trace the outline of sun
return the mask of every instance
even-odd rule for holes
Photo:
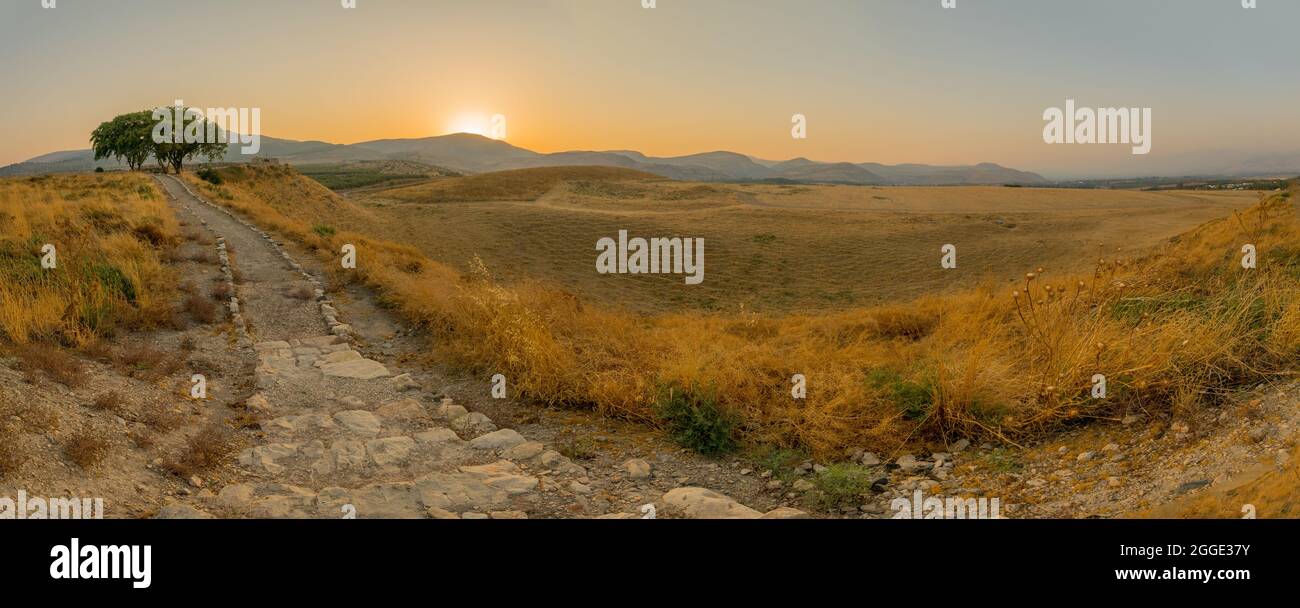
[[[483,136],[487,136],[489,132],[490,122],[488,118],[485,114],[459,114],[448,123],[448,133],[468,133]]]

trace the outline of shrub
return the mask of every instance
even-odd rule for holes
[[[212,300],[197,293],[191,293],[185,297],[181,308],[195,320],[201,323],[210,324],[214,323],[219,319],[218,307]]]
[[[83,469],[89,469],[99,464],[107,454],[110,444],[104,439],[88,430],[83,430],[73,435],[64,446],[64,451],[70,460]]]
[[[115,390],[98,395],[93,401],[91,406],[96,409],[113,412],[121,411],[123,407],[122,401],[120,396]]]
[[[186,477],[212,468],[220,464],[234,452],[234,442],[232,434],[228,429],[214,423],[202,429],[192,436],[188,438],[180,453],[170,460],[164,463],[165,468],[180,476]]]
[[[826,467],[813,478],[814,489],[808,495],[809,501],[824,509],[832,509],[847,506],[859,505],[872,494],[872,486],[882,475],[864,466],[848,463],[837,463]]]
[[[223,183],[223,181],[218,171],[211,168],[202,168],[197,173],[198,177],[203,180],[214,185],[219,185]]]
[[[675,386],[670,386],[661,390],[656,406],[656,414],[663,420],[672,439],[680,445],[706,455],[728,453],[736,448],[736,433],[734,419],[721,409],[713,392],[694,387],[688,390]]]
[[[318,235],[327,238],[335,235],[336,231],[332,226],[321,224],[317,224],[312,227],[312,231]]]
[[[81,362],[61,349],[50,345],[33,343],[18,348],[17,353],[22,368],[29,380],[34,381],[36,372],[41,372],[51,379],[72,388],[79,387],[85,383],[85,368]]]
[[[934,403],[934,398],[936,387],[932,380],[928,379],[921,382],[915,382],[904,379],[901,375],[894,371],[887,369],[881,368],[872,370],[868,375],[867,382],[871,387],[885,392],[888,397],[896,404],[899,412],[908,419],[913,420],[923,418],[931,409]]]
[[[22,433],[18,426],[5,420],[0,422],[0,479],[17,472],[28,459],[29,452],[22,439]]]

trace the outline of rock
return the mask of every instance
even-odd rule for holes
[[[1123,418],[1121,422],[1122,426],[1129,426],[1139,421],[1138,416],[1134,415],[1128,415]]]
[[[419,420],[425,417],[423,408],[419,402],[413,399],[407,398],[385,404],[376,409],[375,413],[380,417],[387,419],[402,421],[414,421]]]
[[[948,451],[955,454],[961,452],[970,446],[970,441],[964,438],[952,443],[948,447]]]
[[[451,403],[449,399],[444,399],[443,403],[434,408],[434,416],[442,420],[453,420],[467,414],[468,410],[462,406]]]
[[[405,391],[418,390],[422,387],[417,381],[416,382],[408,372],[400,375],[392,377],[390,381],[398,391]]]
[[[378,519],[410,519],[424,517],[427,513],[425,508],[430,505],[420,505],[412,482],[396,482],[394,483],[378,483],[367,485],[352,491],[352,500],[358,517]]]
[[[389,376],[391,374],[383,364],[367,359],[350,361],[326,364],[321,369],[326,376],[346,378],[368,380]]]
[[[317,494],[315,506],[317,516],[328,518],[340,518],[352,514],[358,516],[362,515],[353,511],[355,507],[350,491],[340,487],[325,487]]]
[[[781,490],[784,486],[783,482],[779,480],[770,480],[766,485],[767,490]]]
[[[448,443],[458,443],[462,441],[458,435],[452,430],[445,428],[434,428],[415,434],[414,438],[419,444],[426,445],[434,445]]]
[[[459,469],[463,472],[482,479],[483,484],[491,488],[500,490],[512,495],[524,493],[531,491],[538,485],[539,480],[533,477],[516,474],[519,469],[513,462],[502,460],[492,464],[476,466],[464,466]]]
[[[921,462],[916,459],[912,454],[904,454],[897,459],[895,463],[904,474],[911,474],[923,468]]]
[[[273,443],[268,445],[251,447],[240,454],[239,461],[242,466],[255,469],[260,468],[266,472],[275,475],[283,472],[284,466],[275,462],[275,460],[292,456],[298,452],[299,444],[293,444]]]
[[[357,397],[350,395],[345,395],[337,398],[338,402],[349,407],[349,409],[365,409],[366,403]]]
[[[291,348],[291,345],[286,341],[268,341],[254,344],[254,350],[259,353],[267,351],[273,351]]]
[[[752,474],[752,469],[747,468],[744,468],[740,469],[739,474],[743,476],[747,476]]]
[[[1251,441],[1257,443],[1264,441],[1269,436],[1269,429],[1265,426],[1257,426],[1250,429],[1248,433],[1248,436]]]
[[[300,341],[302,345],[312,347],[319,348],[327,346],[340,344],[343,342],[338,336],[334,336],[320,336],[303,339]]]
[[[623,463],[622,468],[630,479],[637,480],[647,479],[651,477],[652,472],[650,463],[643,459],[635,458]]]
[[[509,429],[502,429],[479,436],[470,441],[470,447],[475,449],[490,450],[497,450],[508,449],[525,443],[527,440],[515,430]]]
[[[322,367],[329,364],[340,363],[351,361],[362,360],[363,358],[361,354],[354,350],[339,350],[327,354],[318,358],[313,364],[316,367]]]
[[[528,475],[502,475],[502,477],[490,477],[484,480],[484,485],[502,490],[507,494],[514,495],[532,491],[539,483],[537,477],[528,477]]]
[[[373,413],[362,410],[347,410],[335,414],[334,419],[351,432],[361,435],[373,437],[381,431],[381,422]]]
[[[809,519],[810,515],[803,511],[788,507],[779,507],[762,515],[759,519]]]
[[[468,465],[459,467],[461,472],[469,474],[489,477],[519,473],[519,466],[508,460],[499,460],[493,463],[473,466]]]
[[[1117,477],[1112,477],[1107,478],[1107,486],[1110,488],[1118,488],[1122,486],[1121,480]]]
[[[827,470],[827,467],[819,464],[814,464],[813,468],[813,472],[818,474],[822,473]]]
[[[243,508],[250,504],[254,497],[254,488],[247,484],[234,484],[224,487],[217,495],[215,501],[218,506],[234,509]]]
[[[359,441],[336,441],[330,448],[330,456],[334,463],[339,468],[360,468],[365,466],[367,453],[365,445]]]
[[[763,514],[751,508],[745,506],[726,496],[705,488],[695,487],[684,487],[672,490],[664,495],[661,502],[667,512],[691,519],[760,519]]]
[[[1076,458],[1076,462],[1085,462],[1091,459],[1094,453],[1090,451],[1086,451],[1079,454]]]
[[[491,432],[497,430],[496,426],[488,417],[481,413],[477,412],[472,412],[449,421],[449,427],[460,435],[471,439]]]
[[[816,486],[811,482],[805,479],[799,479],[794,481],[791,487],[794,490],[798,492],[807,492],[813,490]]]
[[[526,513],[522,511],[493,511],[489,513],[490,519],[529,519]]]
[[[1113,453],[1119,451],[1119,446],[1113,443],[1109,443],[1102,448],[1102,452],[1107,453]]]
[[[503,452],[502,456],[512,460],[531,460],[546,451],[544,445],[539,442],[531,441],[513,447]]]
[[[188,483],[195,488],[204,488],[204,482],[202,478],[197,475],[191,475],[188,480]]]
[[[415,441],[409,437],[392,437],[373,440],[366,444],[366,448],[373,462],[379,466],[388,466],[403,462],[415,447]]]
[[[460,515],[450,511],[436,507],[430,507],[426,510],[426,514],[433,519],[460,519]]]
[[[570,491],[578,495],[587,495],[592,493],[592,488],[589,486],[576,481],[572,481],[569,486]]]
[[[562,465],[569,460],[562,455],[554,450],[545,450],[535,458],[535,462],[542,467],[549,469]]]
[[[461,515],[460,519],[471,520],[471,519],[478,520],[485,520],[490,518],[490,516],[486,514],[473,512],[466,512]]]
[[[881,464],[881,461],[875,453],[869,452],[864,452],[859,460],[860,463],[864,466],[877,466]]]
[[[245,409],[251,412],[261,414],[268,414],[273,410],[265,395],[261,393],[257,393],[250,397],[245,402]]]

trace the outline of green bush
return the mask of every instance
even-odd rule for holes
[[[197,174],[199,178],[214,185],[219,185],[223,183],[223,180],[220,175],[215,169],[209,168],[203,168],[198,171]]]
[[[869,385],[876,389],[885,391],[896,404],[904,417],[914,420],[921,418],[928,414],[933,404],[935,385],[932,379],[926,378],[919,382],[911,381],[904,378],[899,373],[892,370],[882,368],[873,370],[868,374],[867,381]]]
[[[320,224],[313,226],[312,230],[319,236],[328,238],[334,235],[336,231],[334,227],[327,225]]]
[[[720,408],[712,391],[702,389],[696,386],[687,389],[676,386],[669,386],[660,390],[655,406],[656,414],[665,424],[671,438],[680,445],[706,455],[728,453],[737,447],[735,436],[735,420]]]
[[[861,505],[872,493],[873,483],[881,476],[867,467],[848,463],[836,463],[825,468],[813,478],[814,490],[810,491],[808,497],[809,501],[824,509]]]
[[[106,264],[94,264],[91,269],[97,281],[103,285],[109,292],[119,295],[132,305],[136,302],[137,294],[134,284],[117,268]]]

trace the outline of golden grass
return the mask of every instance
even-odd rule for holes
[[[1235,217],[1210,222],[1176,239],[1157,253],[1141,259],[1099,259],[1087,274],[1058,274],[1037,269],[1014,286],[987,285],[898,304],[821,314],[710,314],[691,312],[646,316],[608,309],[539,283],[498,286],[480,262],[464,276],[424,256],[419,250],[343,229],[364,224],[369,212],[300,177],[292,168],[272,166],[231,171],[220,188],[189,180],[210,197],[307,246],[331,262],[344,242],[359,247],[359,268],[340,277],[372,285],[399,313],[431,330],[438,354],[477,374],[505,373],[514,392],[543,403],[591,408],[656,423],[652,401],[660,385],[709,387],[716,392],[720,405],[741,421],[740,433],[749,441],[806,448],[825,456],[853,446],[889,451],[910,443],[942,440],[959,435],[994,437],[1013,442],[1047,432],[1073,421],[1118,416],[1133,408],[1170,411],[1214,403],[1238,388],[1292,373],[1300,345],[1295,327],[1300,271],[1300,223],[1289,193],[1272,196]],[[1259,269],[1246,271],[1238,265],[1240,247],[1247,242],[1259,247]],[[792,374],[807,376],[807,400],[794,400],[789,393]],[[1090,398],[1093,374],[1107,376],[1108,398]],[[311,228],[325,222],[336,229],[325,234]]]
[[[579,166],[575,167],[552,167],[515,170],[434,181],[428,183],[385,190],[384,196],[397,201],[420,202],[445,202],[495,200],[530,201],[543,195],[559,184],[575,180],[597,180],[603,183],[658,178],[651,174],[624,168],[595,166]]]
[[[527,201],[507,187],[515,171],[444,180],[425,186],[372,191],[352,197],[367,213],[345,226],[351,230],[414,246],[432,259],[467,274],[476,255],[504,285],[536,279],[560,286],[584,300],[647,313],[671,313],[689,310],[736,313],[740,308],[770,314],[828,312],[908,301],[924,295],[979,287],[985,281],[1017,282],[1024,271],[1041,265],[1059,273],[1087,271],[1091,266],[1081,254],[1103,242],[1129,256],[1207,221],[1257,203],[1256,194],[1243,192],[1161,192],[1058,190],[989,187],[899,188],[686,183],[657,179],[600,180],[574,177]],[[640,237],[676,236],[702,238],[706,241],[706,281],[685,289],[680,275],[614,275],[593,273],[592,248],[599,238],[616,236],[621,229]],[[957,246],[960,271],[951,273],[938,265],[942,244]],[[473,188],[456,186],[471,180],[490,184]],[[490,188],[493,179],[506,183]],[[477,197],[461,196],[470,189]]]
[[[34,341],[55,341],[63,344],[81,346],[111,334],[118,326],[150,326],[170,317],[169,300],[174,282],[159,257],[177,242],[180,228],[171,210],[147,176],[137,174],[57,176],[0,180],[0,337],[18,345]],[[56,269],[41,268],[42,246],[54,244],[58,260]]]

